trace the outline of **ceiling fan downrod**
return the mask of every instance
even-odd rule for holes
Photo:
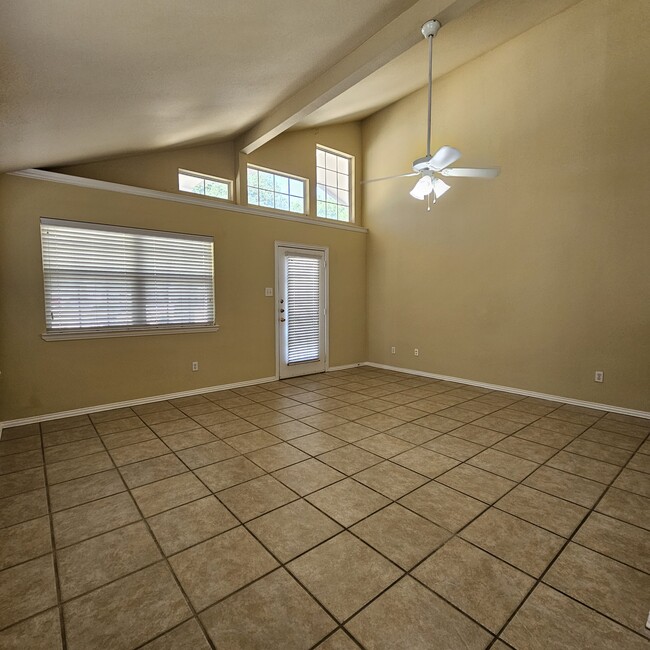
[[[429,54],[428,81],[428,107],[427,130],[427,144],[426,157],[431,158],[431,127],[432,105],[432,47],[433,39],[439,31],[441,24],[438,20],[433,19],[425,22],[421,29],[423,36],[428,40]]]

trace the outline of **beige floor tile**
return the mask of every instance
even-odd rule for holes
[[[320,427],[311,424],[307,421],[312,418],[308,418],[301,422],[293,420],[280,424],[268,427],[266,430],[281,440],[290,440],[316,432]],[[312,416],[318,418],[327,417],[327,414],[316,416]]]
[[[621,466],[625,465],[633,452],[628,450],[618,448],[603,444],[582,439],[577,439],[570,443],[565,449],[565,451],[576,454],[599,460],[616,465]]]
[[[221,599],[274,569],[278,564],[273,558],[254,538],[250,533],[240,526],[188,549],[170,558],[170,564],[195,608],[199,611]]]
[[[426,416],[428,412],[402,404],[381,412],[386,416],[394,417],[404,422],[409,422]],[[397,394],[385,397],[384,399],[393,403],[395,397],[400,395],[398,392]]]
[[[55,445],[60,445],[77,440],[83,440],[87,438],[98,438],[97,432],[92,424],[86,424],[83,426],[72,429],[66,429],[62,431],[55,431],[51,433],[43,433],[43,447],[51,447]]]
[[[412,444],[400,439],[384,433],[383,433],[357,441],[356,445],[386,459],[390,458],[414,448]]]
[[[433,451],[450,457],[460,461],[465,461],[484,450],[484,446],[459,438],[449,434],[444,434],[424,444],[423,447]]]
[[[534,579],[474,546],[456,537],[448,542],[414,571],[413,575],[464,612],[496,634],[524,599],[535,583]]]
[[[534,650],[565,650],[569,648],[577,650],[639,650],[647,649],[647,641],[583,605],[540,583],[511,621],[502,636],[512,647]]]
[[[579,440],[586,440],[612,446],[630,451],[635,451],[639,446],[641,441],[637,438],[632,437],[608,431],[601,430],[595,427],[587,430],[580,436]]]
[[[624,469],[612,485],[616,488],[627,491],[650,498],[650,475],[640,472],[628,469]]]
[[[278,412],[271,412],[273,413],[268,413],[250,416],[246,419],[255,424],[258,428],[265,429],[275,425],[291,421],[290,417]]]
[[[167,422],[177,419],[184,418],[184,414],[179,410],[170,405],[172,407],[162,410],[158,410],[150,413],[144,414],[140,417],[149,425],[160,424],[160,423]]]
[[[72,416],[44,422],[40,423],[41,430],[44,434],[52,432],[65,430],[90,424],[90,418],[86,415],[80,415],[78,416]]]
[[[138,428],[138,429],[106,435],[102,437],[102,442],[108,450],[145,441],[155,439],[156,435],[147,427]]]
[[[347,422],[331,428],[326,429],[327,434],[334,436],[338,439],[349,443],[353,443],[375,435],[377,431],[356,422]]]
[[[630,492],[614,488],[610,488],[597,505],[595,509],[614,518],[645,528],[646,530],[650,530],[650,499]]]
[[[515,435],[513,435],[501,441],[494,445],[494,449],[538,463],[542,463],[546,461],[557,453],[557,449],[549,446],[526,440]]]
[[[589,479],[602,483],[609,484],[616,476],[621,468],[612,464],[563,451],[562,450],[546,463],[547,466],[562,470]]]
[[[647,419],[641,424],[620,421],[606,416],[605,418],[601,419],[596,426],[601,429],[618,433],[641,439],[644,439],[650,432],[650,424]]]
[[[342,402],[341,405],[334,409],[328,409],[332,414],[350,421],[355,421],[364,417],[367,417],[375,413],[373,410],[356,405],[350,405]],[[316,407],[320,402],[315,402],[313,403]]]
[[[118,408],[102,411],[95,413],[89,414],[90,419],[93,423],[106,422],[127,417],[135,416],[137,414],[129,407],[125,407],[121,408]]]
[[[318,430],[323,430],[337,426],[345,423],[346,419],[331,413],[325,413],[321,412],[311,416],[301,418],[301,422],[309,426]]]
[[[279,444],[256,450],[247,454],[248,458],[268,472],[271,472],[296,463],[309,459],[308,455],[289,444],[283,442]]]
[[[320,414],[321,412],[320,410],[312,407],[307,404],[300,404],[286,408],[282,408],[281,411],[283,414],[295,419],[304,418]]]
[[[598,513],[594,511],[573,538],[573,541],[640,570],[650,573],[650,531],[623,522]]]
[[[127,486],[131,489],[175,475],[186,472],[188,468],[173,454],[169,454],[161,456],[129,465],[120,468],[120,472]]]
[[[269,475],[265,475],[219,492],[219,499],[242,521],[247,521],[297,499],[299,497],[284,485]]]
[[[450,531],[455,533],[487,508],[486,504],[433,481],[400,499],[399,503]]]
[[[453,419],[444,417],[437,414],[431,414],[414,421],[415,424],[429,428],[442,433],[448,433],[453,430],[460,429],[463,425],[463,423]]]
[[[54,569],[52,555],[48,555],[23,563],[0,572],[0,629],[4,628],[53,606],[57,604],[57,599]]]
[[[61,586],[61,596],[63,600],[68,600],[156,562],[161,559],[161,554],[143,521],[132,524],[62,549],[57,554],[58,573]]]
[[[380,413],[374,413],[359,419],[356,422],[361,425],[366,426],[380,432],[384,432],[389,430],[402,424],[403,420],[388,415],[384,412]]]
[[[406,468],[389,461],[384,461],[355,475],[356,480],[391,499],[396,500],[427,482],[429,479]]]
[[[463,423],[470,423],[482,417],[482,414],[472,410],[463,408],[462,404],[459,406],[453,406],[437,412],[437,415],[457,420]]]
[[[348,478],[318,491],[307,496],[307,500],[341,524],[347,527],[387,505],[390,501],[386,498],[352,479]]]
[[[494,449],[486,449],[468,461],[469,464],[475,466],[511,480],[519,482],[525,478],[537,468],[538,464],[531,461],[510,455]]]
[[[95,423],[95,427],[99,434],[103,435],[126,431],[143,427],[143,422],[137,415],[132,415],[127,417],[98,422]]]
[[[28,437],[13,439],[15,440],[4,439],[0,439],[0,457],[12,454],[35,450],[39,450],[41,447],[41,436],[37,435],[28,436]]]
[[[318,456],[319,460],[347,475],[351,475],[372,466],[382,462],[382,458],[370,452],[353,445],[347,445]]]
[[[193,545],[206,540],[239,525],[238,520],[213,496],[208,496],[154,516],[148,519],[149,525],[164,553],[169,556]]]
[[[505,435],[483,427],[472,424],[466,424],[457,429],[452,432],[452,435],[456,437],[485,447],[490,446],[506,438]]]
[[[316,650],[358,650],[359,648],[358,644],[353,641],[342,629],[338,629],[334,634],[330,636],[324,641],[317,646]]]
[[[149,517],[164,511],[209,495],[209,491],[193,473],[189,472],[136,488],[131,492],[144,516]]]
[[[36,467],[43,465],[43,454],[40,448],[36,450],[27,451],[4,456],[0,456],[0,475],[7,474]]]
[[[495,503],[495,507],[505,511],[527,521],[567,538],[572,534],[588,512],[586,508],[540,491],[525,486],[519,485]]]
[[[48,483],[51,485],[101,472],[110,469],[114,467],[113,462],[109,454],[104,451],[79,458],[75,458],[48,465],[46,469]]]
[[[582,425],[548,417],[543,417],[535,421],[535,426],[538,428],[547,430],[552,432],[559,433],[576,437],[587,429],[587,425]]]
[[[574,440],[574,436],[550,431],[546,429],[539,428],[534,425],[530,425],[522,429],[514,434],[516,437],[557,449],[563,448]]]
[[[0,632],[0,647],[4,650],[62,650],[62,643],[60,621],[58,609],[51,609],[10,627]]]
[[[340,526],[305,501],[301,500],[286,505],[256,519],[246,525],[260,541],[283,563],[287,562],[343,530]]]
[[[133,406],[132,410],[139,415],[154,413],[161,411],[168,410],[173,410],[174,408],[172,404],[165,400],[153,402]]]
[[[421,447],[416,447],[391,458],[391,461],[430,478],[434,478],[455,466],[459,464],[456,460]]]
[[[552,468],[543,465],[525,480],[523,484],[573,502],[586,507],[592,507],[605,490],[606,485]]]
[[[405,423],[390,430],[390,435],[415,445],[419,445],[430,441],[438,437],[444,435],[439,432],[433,430],[410,422]]]
[[[487,647],[492,637],[475,623],[411,578],[406,577],[393,586],[349,622],[345,626],[363,646],[377,650],[404,648],[411,650],[430,650],[434,648],[463,648],[467,650],[482,649]]]
[[[68,650],[84,650],[101,647],[134,648],[190,617],[191,613],[168,567],[162,562],[120,579],[63,605]]]
[[[451,535],[448,531],[436,525],[398,504],[392,504],[350,528],[350,530],[378,551],[405,570],[409,570],[446,541]]]
[[[344,478],[344,474],[315,459],[311,459],[274,472],[273,476],[289,487],[299,495],[304,496]]]
[[[225,439],[259,429],[256,425],[243,419],[238,418],[226,411],[221,412],[195,418],[193,418],[218,437]],[[215,422],[209,422],[217,419],[220,420]]]
[[[0,555],[0,570],[51,552],[52,550],[49,517],[45,516],[36,519],[32,519],[0,530],[0,547],[2,551]]]
[[[336,623],[283,568],[274,572],[210,608],[202,614],[201,618],[217,648],[281,648],[285,650],[308,650],[335,627]]]
[[[163,455],[168,454],[170,450],[160,439],[153,439],[146,441],[112,449],[109,453],[118,467]]]
[[[45,448],[44,453],[45,462],[49,464],[73,458],[76,458],[104,451],[104,446],[98,437],[78,441]]]
[[[503,408],[493,413],[494,416],[522,424],[529,425],[539,419],[537,415],[523,412],[512,408]]]
[[[250,452],[281,443],[280,439],[266,431],[258,430],[228,438],[228,444],[242,454]]]
[[[143,646],[141,650],[210,650],[210,646],[201,628],[196,619],[191,619]]]
[[[156,424],[152,424],[151,427],[161,438],[180,433],[192,430],[197,428],[197,422],[187,416],[167,422],[163,422]]]
[[[470,465],[462,464],[437,477],[437,481],[470,496],[490,504],[494,502],[514,487],[517,483]]]
[[[491,508],[472,523],[460,533],[461,537],[535,577],[539,577],[550,563],[566,541],[561,537],[502,511]]]
[[[570,543],[555,562],[544,577],[544,582],[638,632],[642,634],[648,614],[648,602],[650,602],[650,576],[577,544]]]
[[[179,451],[184,449],[201,445],[217,441],[216,436],[205,429],[201,428],[194,428],[190,430],[165,437],[164,442],[169,448],[175,451]]]
[[[379,555],[368,546],[348,533],[344,532],[290,563],[287,567],[310,592],[340,621],[347,619],[402,575],[402,571],[393,564]]]
[[[219,491],[258,477],[264,474],[264,470],[259,467],[243,456],[237,456],[232,458],[213,464],[196,469],[194,473],[214,492]]]
[[[194,469],[215,463],[238,455],[240,453],[231,446],[220,440],[178,451],[176,454],[190,469]],[[228,438],[229,442],[235,438]]]
[[[138,521],[141,517],[129,493],[123,492],[52,514],[52,519],[56,548],[61,548],[130,523]]]
[[[303,451],[313,456],[318,455],[345,445],[344,441],[327,433],[318,431],[318,432],[297,438],[292,440],[291,444]]]
[[[38,435],[41,431],[39,423],[33,423],[31,424],[7,427],[3,429],[3,438],[5,441],[12,440]]]
[[[0,498],[0,528],[20,523],[47,514],[48,510],[46,493],[44,488],[2,498]]]
[[[634,470],[639,472],[650,473],[650,456],[646,454],[641,453],[637,453],[634,457],[631,458],[626,467],[626,469],[630,470]]]

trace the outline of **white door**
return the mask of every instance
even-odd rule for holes
[[[278,244],[276,251],[278,286],[276,305],[278,325],[279,378],[285,378],[321,372],[326,370],[327,339],[327,250],[322,248],[304,248]]]

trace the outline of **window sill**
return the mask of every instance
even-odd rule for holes
[[[86,332],[75,331],[71,332],[43,332],[42,339],[46,341],[74,340],[89,339],[130,337],[139,336],[165,335],[176,334],[201,333],[215,332],[219,330],[219,325],[212,326],[173,328],[158,328],[135,330],[90,331]]]

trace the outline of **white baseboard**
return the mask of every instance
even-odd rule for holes
[[[360,362],[328,368],[328,372],[332,372],[365,366],[394,371],[412,375],[460,383],[530,397],[559,402],[643,418],[650,419],[650,412],[591,402],[571,398],[515,388],[433,373],[371,362]],[[220,391],[278,381],[276,376],[262,378],[168,394],[149,397],[59,412],[0,422],[0,439],[4,428],[19,426],[50,420],[114,409],[202,394],[208,392]]]
[[[590,402],[582,400],[499,385],[482,382],[461,378],[405,368],[371,362],[365,362],[365,366],[405,373],[430,378],[460,383],[529,397],[533,397],[545,400],[561,402],[574,405],[643,418],[650,419],[650,412],[632,409],[610,405]]]
[[[119,402],[88,407],[66,411],[46,414],[8,421],[0,422],[0,439],[3,428],[6,428],[25,425],[44,421],[64,418],[78,415],[82,415],[119,408],[140,405],[165,400],[174,399],[211,392],[226,390],[277,381],[277,376],[268,377],[221,385],[189,390],[180,392],[154,396]]]

